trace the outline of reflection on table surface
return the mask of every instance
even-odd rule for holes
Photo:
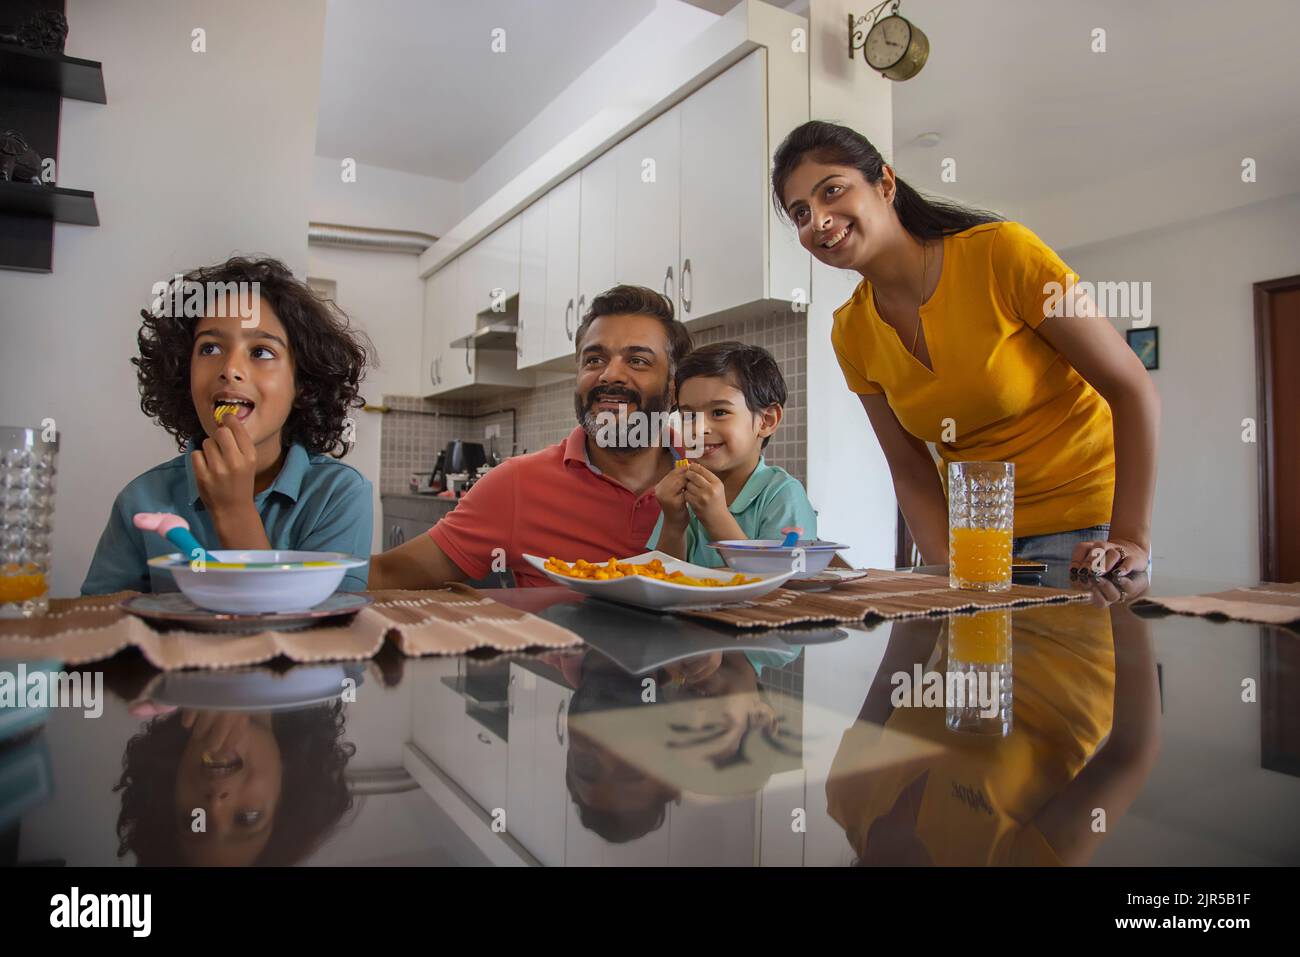
[[[407,659],[388,648],[372,662],[161,674],[131,652],[100,666],[107,691],[100,718],[69,708],[10,710],[0,731],[0,854],[7,863],[246,865],[263,864],[718,864],[731,865],[1030,864],[1255,864],[1300,862],[1300,634],[1290,630],[1135,611],[1112,586],[1092,601],[954,616],[748,634],[575,597],[564,589],[531,589],[493,595],[571,628],[585,639],[581,649],[533,655]],[[1164,594],[1193,588],[1164,581]]]

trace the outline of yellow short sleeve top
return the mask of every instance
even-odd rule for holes
[[[1044,318],[1044,303],[1051,293],[1051,284],[1078,278],[1051,248],[1024,226],[1013,221],[979,225],[944,238],[943,266],[938,286],[919,312],[934,372],[920,362],[876,311],[870,283],[863,279],[848,302],[835,311],[831,341],[850,390],[860,394],[883,394],[904,429],[937,447],[946,489],[947,463],[954,461],[1008,461],[1016,463],[1015,535],[1039,535],[1110,522],[1114,482],[1114,455],[1111,414],[1107,403],[1048,342],[1034,331]]]

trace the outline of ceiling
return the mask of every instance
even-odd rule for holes
[[[1300,4],[1292,0],[1258,0],[1233,6],[1205,0],[1090,0],[1089,4],[1056,0],[906,0],[901,11],[930,38],[930,61],[916,78],[894,85],[894,163],[900,175],[915,186],[1014,215],[1036,209],[1078,216],[1124,218],[1154,200],[1183,203],[1183,219],[1195,214],[1196,206],[1222,208],[1265,196],[1266,190],[1241,190],[1240,158],[1251,155],[1259,161],[1260,177],[1287,178],[1289,193],[1300,189],[1300,53]],[[1057,239],[1068,244],[1099,239],[1098,225]],[[945,156],[956,160],[957,182],[941,182],[939,165]],[[1107,53],[1090,52],[1094,27],[1105,28]],[[914,143],[917,135],[938,132],[941,142],[930,149]],[[1175,196],[1167,184],[1183,183]]]
[[[655,9],[655,0],[328,0],[316,153],[321,156],[354,158],[361,163],[462,182],[620,38]],[[492,51],[493,30],[505,30],[505,53]]]

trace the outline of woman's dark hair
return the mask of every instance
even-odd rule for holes
[[[870,141],[851,128],[828,122],[815,120],[799,125],[785,139],[774,154],[772,176],[773,201],[780,215],[790,219],[784,201],[784,189],[790,176],[802,161],[809,159],[822,163],[856,167],[872,186],[881,180],[884,162],[880,153]],[[1003,221],[1004,217],[992,212],[925,196],[896,176],[893,206],[903,227],[917,239],[935,239],[986,223]]]
[[[286,865],[300,862],[324,841],[354,804],[343,773],[356,747],[341,739],[345,730],[341,701],[330,704],[273,714],[271,720],[283,764],[281,793],[270,837],[255,864],[260,865]],[[130,738],[123,756],[123,773],[113,792],[122,791],[122,804],[117,823],[119,859],[133,852],[139,866],[175,866],[184,864],[175,798],[176,774],[191,731],[182,726],[180,711],[153,718],[143,731]]]
[[[282,444],[300,443],[311,453],[343,457],[351,447],[343,441],[349,411],[365,405],[358,388],[367,366],[376,360],[374,346],[364,332],[350,326],[346,315],[332,303],[320,298],[277,259],[234,257],[223,263],[194,270],[182,277],[185,284],[258,282],[260,295],[286,329],[295,369],[296,399],[282,431]],[[201,441],[205,436],[190,390],[190,367],[197,321],[192,315],[170,315],[178,310],[141,310],[142,324],[137,337],[140,355],[130,361],[137,367],[141,409],[175,437],[179,450],[190,440]],[[174,283],[165,294],[168,300],[183,298],[186,284],[178,295]]]
[[[726,378],[744,395],[748,411],[757,414],[773,405],[785,406],[787,391],[781,371],[774,357],[766,349],[736,341],[725,341],[698,348],[687,355],[678,366],[676,374],[676,386],[679,397],[682,385],[688,379],[702,376]],[[766,447],[771,437],[763,438],[762,447]]]
[[[669,345],[669,373],[671,378],[682,358],[691,350],[692,342],[690,332],[682,322],[676,321],[672,301],[655,290],[641,286],[620,284],[595,297],[586,313],[582,316],[574,337],[576,353],[580,356],[583,339],[592,322],[603,316],[621,314],[644,315],[655,317],[663,324]]]

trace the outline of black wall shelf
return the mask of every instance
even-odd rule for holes
[[[0,181],[0,212],[49,218],[56,222],[88,226],[99,226],[99,220],[93,192],[66,188],[15,182]]]
[[[107,103],[101,63],[59,54],[42,53],[0,43],[0,85],[55,92],[63,97],[103,104]]]

